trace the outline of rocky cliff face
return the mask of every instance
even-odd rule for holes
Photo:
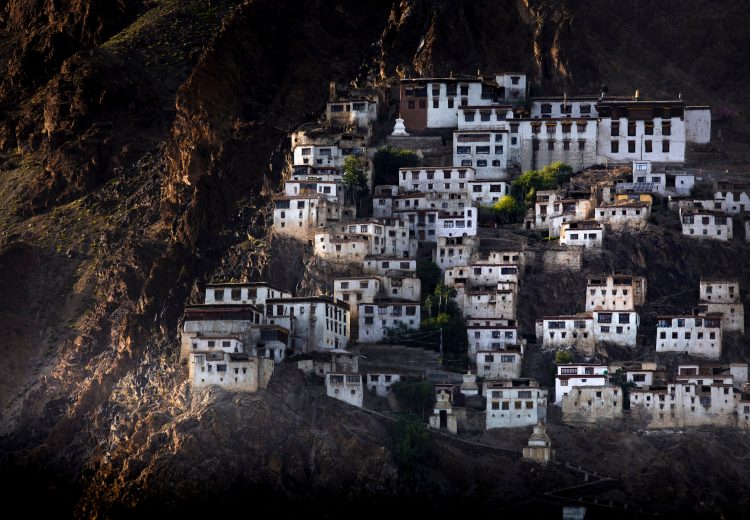
[[[399,74],[487,73],[496,69],[527,69],[543,87],[579,92],[606,84],[622,93],[640,87],[646,96],[685,94],[707,103],[714,95],[731,109],[745,110],[747,66],[739,57],[747,42],[746,15],[736,2],[580,2],[572,0],[482,1],[277,1],[273,0],[53,1],[10,0],[0,10],[0,287],[5,289],[0,308],[2,368],[0,372],[0,465],[17,477],[13,492],[35,491],[63,510],[83,515],[120,516],[136,510],[168,509],[243,490],[289,497],[335,496],[345,490],[349,499],[400,494],[439,497],[443,491],[495,497],[489,475],[516,490],[505,498],[523,495],[524,484],[537,478],[500,459],[491,459],[509,471],[482,474],[483,466],[453,447],[442,450],[431,477],[397,470],[389,453],[384,423],[302,391],[296,374],[282,376],[268,392],[238,397],[218,393],[190,394],[175,356],[178,323],[184,303],[213,272],[250,273],[293,288],[303,274],[285,269],[293,246],[270,249],[263,235],[262,211],[267,202],[265,188],[277,185],[288,146],[286,133],[300,123],[316,119],[324,106],[329,81],[375,81]],[[694,273],[690,265],[674,276],[692,280]],[[736,139],[744,139],[742,124],[731,124]]]

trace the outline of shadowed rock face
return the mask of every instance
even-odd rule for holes
[[[293,371],[279,374],[268,391],[244,397],[214,391],[192,395],[176,362],[176,334],[185,300],[199,296],[203,283],[215,273],[238,273],[266,279],[289,289],[317,280],[306,268],[306,244],[266,242],[261,214],[268,201],[264,188],[277,186],[289,147],[285,134],[302,122],[315,120],[324,108],[329,81],[380,80],[398,74],[472,74],[514,69],[527,71],[545,89],[578,93],[609,85],[611,92],[626,93],[639,87],[645,96],[685,94],[698,103],[716,98],[731,109],[746,109],[748,69],[741,52],[748,47],[747,14],[737,2],[636,2],[557,0],[280,1],[276,0],[50,1],[10,0],[0,11],[0,287],[2,291],[0,353],[10,359],[0,371],[0,467],[18,478],[10,491],[48,497],[53,509],[103,517],[210,506],[215,497],[274,496],[267,509],[282,508],[289,497],[359,503],[401,495],[440,510],[446,495],[480,496],[480,509],[527,497],[527,490],[565,476],[525,469],[512,460],[445,445],[427,468],[398,469],[389,452],[388,423],[327,400]],[[671,237],[632,243],[628,239],[612,244],[617,255],[594,267],[644,269],[643,259],[659,259],[670,276],[662,288],[651,278],[648,289],[665,296],[682,283],[694,284],[698,267],[716,260],[729,269],[747,248],[715,256],[705,244],[673,264],[680,242]],[[542,301],[544,295],[528,287],[528,321],[566,301]],[[727,494],[702,507],[715,512],[731,500]],[[581,283],[547,276],[559,291]],[[649,495],[646,477],[627,492]],[[731,135],[746,141],[743,124],[732,122]],[[675,485],[683,486],[693,475],[685,467]],[[706,464],[707,470],[720,482],[720,468]],[[623,443],[634,454],[646,444]]]

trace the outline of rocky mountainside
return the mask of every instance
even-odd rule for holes
[[[611,92],[629,93],[639,87],[645,96],[676,96],[722,107],[723,146],[746,165],[748,64],[741,58],[748,43],[748,13],[739,2],[721,1],[443,0],[243,0],[9,0],[0,7],[0,288],[0,321],[5,332],[0,340],[0,468],[16,482],[8,490],[69,515],[115,517],[134,512],[208,506],[211,498],[251,490],[251,496],[289,497],[338,496],[344,488],[349,502],[401,495],[427,501],[439,511],[445,496],[482,497],[480,508],[527,498],[536,483],[570,477],[529,472],[500,457],[474,455],[448,445],[427,471],[398,469],[389,453],[386,423],[305,392],[294,373],[281,377],[268,392],[238,397],[217,393],[191,395],[176,359],[176,332],[185,301],[214,273],[246,274],[292,288],[305,276],[300,245],[269,245],[262,222],[269,188],[278,185],[289,146],[287,131],[317,118],[324,106],[329,81],[379,82],[403,74],[438,74],[517,69],[529,71],[542,91],[590,92],[605,84]],[[697,464],[684,468],[681,483],[709,471],[715,496],[707,502],[687,493],[683,507],[715,512],[745,493],[722,494],[720,468]],[[677,263],[673,277],[693,283],[695,265]],[[639,258],[660,254],[659,240],[638,250]],[[702,249],[695,260],[708,266],[715,257]],[[642,444],[623,444],[623,450],[641,450]],[[744,439],[731,439],[740,450]]]

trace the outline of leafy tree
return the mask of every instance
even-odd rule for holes
[[[412,151],[388,146],[380,148],[375,154],[373,160],[374,185],[398,185],[398,169],[404,167],[413,167],[420,166],[422,161],[417,154]]]
[[[560,350],[555,353],[555,360],[556,364],[562,364],[571,363],[573,360],[573,356],[571,352],[562,350]]]
[[[342,180],[345,190],[347,200],[353,202],[358,209],[361,205],[362,201],[366,198],[369,191],[368,187],[367,178],[359,158],[350,154],[344,159]]]
[[[402,410],[423,418],[431,410],[434,400],[434,391],[432,383],[425,379],[416,381],[409,381],[403,380],[393,384],[390,389],[396,397]]]
[[[568,181],[572,173],[572,167],[559,161],[546,166],[539,170],[530,170],[525,172],[517,179],[513,181],[512,186],[513,194],[518,200],[522,200],[529,204],[529,194],[541,190],[548,190],[560,187],[563,183]]]
[[[432,293],[437,285],[442,279],[442,272],[438,265],[431,261],[422,261],[417,264],[416,273],[421,282],[421,287],[422,293],[428,294]]]
[[[461,312],[453,298],[456,293],[454,289],[445,285],[441,282],[436,286],[434,292],[425,298],[423,317],[420,331],[425,332],[439,332],[442,328],[443,354],[454,359],[465,357],[468,350],[468,342],[466,328]],[[437,334],[429,339],[436,349],[439,348],[440,336]]]
[[[432,439],[423,422],[417,417],[407,414],[400,415],[393,431],[392,440],[392,448],[394,457],[397,463],[402,466],[406,466],[427,460],[432,453],[433,448]]]
[[[505,195],[493,205],[491,207],[495,215],[496,220],[504,224],[518,221],[523,215],[523,205],[518,202],[517,199],[509,195]]]
[[[623,395],[623,410],[630,410],[630,390],[638,386],[632,381],[627,381],[626,374],[621,370],[623,369],[618,369],[615,373],[611,375],[610,379],[610,383],[614,385],[618,385],[621,387]]]

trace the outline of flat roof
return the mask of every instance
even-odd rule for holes
[[[323,302],[328,303],[346,308],[347,310],[350,308],[349,304],[341,300],[337,300],[329,296],[323,295],[319,295],[317,296],[312,296],[304,297],[300,296],[294,297],[280,298],[266,299],[267,303],[272,304],[292,303],[315,302]]]
[[[284,292],[288,292],[291,293],[291,291],[286,291],[274,285],[267,282],[214,282],[206,284],[206,288],[213,287],[234,287],[238,286],[243,287],[267,287]]]

